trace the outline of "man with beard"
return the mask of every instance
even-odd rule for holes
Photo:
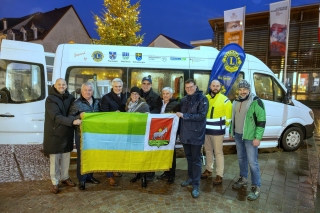
[[[258,147],[263,136],[266,122],[266,116],[264,104],[261,99],[254,94],[250,92],[250,84],[244,79],[238,83],[238,91],[239,97],[233,102],[232,113],[232,124],[230,128],[230,138],[234,138],[235,140],[240,170],[240,176],[237,182],[232,185],[232,189],[240,189],[247,186],[248,170],[248,164],[249,162],[252,184],[251,191],[247,197],[248,200],[256,200],[260,194],[260,187],[261,183],[260,170],[258,160]]]
[[[202,173],[201,178],[206,179],[212,175],[213,167],[213,149],[215,154],[216,162],[216,177],[213,181],[213,185],[218,185],[222,183],[222,179],[224,171],[224,162],[223,145],[223,141],[225,133],[226,126],[230,124],[232,112],[232,105],[229,99],[224,95],[220,93],[221,89],[221,83],[217,80],[213,80],[210,85],[210,92],[206,96],[208,100],[209,104],[208,110],[206,118],[206,129],[205,142],[204,146],[206,155],[206,170]]]

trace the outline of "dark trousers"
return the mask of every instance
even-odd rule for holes
[[[183,144],[184,151],[187,159],[188,167],[188,175],[192,182],[193,187],[198,187],[200,186],[201,168],[202,170],[201,157],[201,151],[202,145],[197,145]]]
[[[77,152],[77,177],[80,183],[81,182],[85,182],[87,180],[91,179],[93,177],[93,173],[92,173],[81,175],[80,170],[81,172],[81,157],[80,140],[80,135],[76,133],[75,136],[75,140]]]
[[[166,176],[173,177],[175,177],[176,163],[176,150],[174,149],[173,157],[172,166],[169,171],[165,171]]]

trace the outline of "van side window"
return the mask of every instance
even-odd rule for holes
[[[209,79],[210,77],[210,72],[202,72],[196,71],[198,72],[194,72],[194,79],[196,83],[197,87],[198,85],[199,90],[203,91],[204,94],[208,93],[207,92]]]
[[[240,80],[244,79],[244,73],[242,72],[240,72],[230,91],[228,95],[228,97],[231,101],[235,100],[238,94],[237,92],[238,90],[237,86],[240,81]]]
[[[152,80],[152,87],[153,91],[159,94],[161,94],[163,88],[166,87],[171,87],[173,90],[173,97],[179,99],[183,97],[184,95],[184,71],[182,70],[166,69],[161,70],[160,69],[138,68],[132,68],[130,78],[131,76],[131,83],[130,87],[136,86],[140,88],[141,88],[141,80],[145,77],[150,76]]]
[[[279,102],[282,102],[283,100],[284,92],[280,85],[278,83],[272,76],[256,73],[254,75],[254,85],[256,93],[257,96],[262,99],[267,100]]]
[[[121,78],[124,83],[123,88],[123,92],[125,92],[126,86],[126,79],[123,78],[123,73],[126,72],[124,68],[115,68],[93,67],[69,67],[66,73],[66,80],[68,84],[68,91],[76,98],[80,97],[81,85],[88,81],[93,83],[94,87],[94,97],[100,99],[104,95],[111,91],[112,87],[111,83],[114,78]]]
[[[15,62],[4,60],[0,60],[0,91],[3,91],[6,95],[7,103],[21,103],[32,102],[45,99],[45,92],[44,69],[42,65],[24,63],[20,62]]]
[[[210,72],[205,72],[207,73],[201,72],[194,72],[194,78],[199,89],[205,94],[207,93],[207,89],[210,78]],[[244,79],[244,73],[242,72],[240,72],[230,91],[228,95],[228,97],[232,102],[237,96],[237,84],[238,84],[240,80]]]

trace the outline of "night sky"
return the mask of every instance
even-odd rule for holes
[[[240,7],[246,6],[246,14],[264,11],[268,11],[270,3],[278,2],[278,0],[197,0],[140,0],[140,8],[141,12],[139,21],[143,27],[139,34],[145,34],[145,39],[142,46],[146,46],[161,33],[182,42],[190,45],[190,41],[199,40],[212,39],[213,33],[208,21],[209,19],[223,17],[224,10],[228,10]],[[70,5],[73,5],[90,35],[93,38],[99,38],[95,30],[96,26],[94,24],[93,13],[100,15],[104,11],[103,0],[56,0],[52,1],[38,0],[0,0],[0,19],[5,18],[17,18],[37,12],[45,12]],[[320,0],[291,0],[291,6],[294,7],[302,5],[316,4],[320,4]],[[137,2],[136,0],[132,0],[131,3]]]

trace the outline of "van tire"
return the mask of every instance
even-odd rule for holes
[[[301,145],[303,141],[304,136],[302,131],[300,128],[296,127],[289,127],[284,133],[281,140],[282,144],[284,150],[289,151],[294,151],[298,149]]]

